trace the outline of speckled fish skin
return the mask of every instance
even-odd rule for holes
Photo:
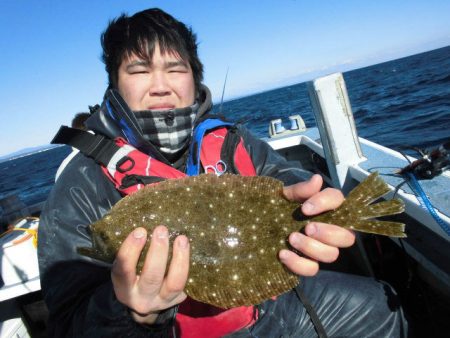
[[[300,204],[284,199],[282,182],[268,177],[245,177],[225,174],[221,176],[205,175],[165,181],[145,188],[119,201],[104,218],[91,225],[93,248],[79,248],[80,253],[111,263],[118,249],[128,234],[137,227],[144,227],[151,233],[156,226],[162,224],[168,226],[171,242],[179,234],[187,235],[191,244],[191,263],[185,292],[194,299],[223,308],[256,304],[290,290],[298,284],[298,277],[288,271],[278,259],[278,251],[288,247],[287,238],[291,232],[297,231],[313,220],[324,221],[368,232],[404,237],[404,225],[392,222],[385,226],[383,221],[367,221],[363,212],[368,212],[370,217],[392,214],[403,211],[403,203],[396,201],[383,202],[380,207],[372,207],[365,211],[367,204],[387,192],[387,185],[373,173],[367,180],[372,187],[368,191],[362,183],[340,208],[307,221],[297,222],[292,215],[297,208]],[[144,252],[138,263],[138,272],[142,268]],[[144,251],[148,250],[149,240]]]

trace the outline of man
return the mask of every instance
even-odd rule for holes
[[[39,234],[39,258],[43,293],[49,309],[49,335],[55,337],[70,336],[91,337],[153,336],[214,337],[228,335],[240,337],[316,336],[315,330],[324,333],[319,323],[313,324],[305,307],[293,291],[254,307],[241,307],[225,311],[187,299],[183,291],[188,277],[190,248],[188,237],[181,235],[174,240],[172,259],[168,262],[169,242],[168,230],[163,224],[154,230],[141,274],[136,275],[136,264],[149,235],[143,228],[136,228],[122,244],[112,266],[80,255],[76,248],[92,246],[87,226],[99,219],[119,200],[152,179],[178,177],[187,173],[204,172],[209,166],[208,155],[221,155],[213,149],[211,135],[220,132],[228,139],[234,134],[235,145],[226,149],[233,159],[226,164],[232,172],[270,176],[280,179],[287,185],[283,192],[288,199],[303,202],[302,211],[309,216],[338,207],[343,201],[342,193],[334,189],[320,190],[323,181],[318,175],[312,176],[300,168],[293,168],[265,143],[255,138],[241,126],[232,126],[210,116],[211,101],[208,89],[202,85],[203,67],[197,55],[196,36],[183,24],[159,9],[149,9],[129,17],[124,15],[111,22],[102,36],[103,58],[109,78],[109,87],[102,105],[86,122],[86,126],[98,135],[98,144],[103,143],[108,151],[97,151],[88,146],[70,162],[57,181],[42,212]],[[332,336],[399,336],[405,328],[401,309],[388,307],[389,287],[368,279],[333,273],[320,273],[317,277],[302,279],[301,290],[315,306],[326,332]],[[280,261],[291,271],[301,276],[314,276],[318,271],[318,262],[332,262],[337,258],[339,249],[353,245],[354,235],[350,231],[328,224],[313,223],[306,226],[305,235],[297,232],[290,235],[289,242],[301,255],[285,249],[279,253]],[[123,175],[122,163],[130,160],[131,155],[111,164],[115,156],[105,157],[116,137],[124,139],[125,145],[117,143],[117,154],[126,149],[138,149],[139,165],[146,160],[151,174]],[[195,151],[199,129],[205,129],[202,146]],[[193,153],[202,154],[197,161]]]

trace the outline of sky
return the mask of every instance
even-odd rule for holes
[[[86,111],[88,106],[100,103],[107,85],[107,78],[101,58],[100,35],[110,20],[123,13],[131,14],[150,7],[159,7],[193,28],[198,37],[200,57],[205,67],[205,84],[210,87],[215,102],[220,100],[225,77],[228,69],[225,100],[301,82],[334,72],[354,69],[450,45],[450,0],[379,0],[375,1],[347,0],[172,0],[159,1],[79,0],[66,1],[54,0],[0,0],[0,157],[27,148],[48,144],[61,125],[69,125],[76,112]]]

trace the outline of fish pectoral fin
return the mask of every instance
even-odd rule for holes
[[[89,257],[93,259],[111,263],[114,259],[114,257],[107,256],[103,254],[102,255],[99,251],[92,247],[77,247],[77,253],[84,256]]]
[[[76,249],[78,254],[96,259],[97,259],[98,254],[97,254],[95,249],[90,247],[77,247]]]
[[[390,221],[370,220],[364,220],[360,219],[352,223],[352,225],[348,227],[353,230],[361,231],[362,232],[375,234],[396,237],[406,237],[405,230],[405,224],[403,223]]]

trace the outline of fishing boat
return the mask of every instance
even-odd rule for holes
[[[286,127],[281,119],[270,121],[268,138],[263,139],[288,160],[311,171],[322,175],[326,185],[338,188],[346,193],[376,170],[391,188],[385,199],[397,197],[404,201],[406,208],[404,213],[394,218],[406,224],[407,239],[399,239],[357,234],[357,244],[351,248],[343,250],[337,263],[322,265],[323,269],[332,269],[380,278],[392,284],[398,292],[412,324],[416,330],[416,335],[439,336],[450,328],[446,318],[450,305],[450,173],[450,147],[448,143],[434,150],[422,152],[418,158],[408,156],[358,136],[344,79],[339,72],[308,82],[308,89],[317,124],[315,128],[306,128],[300,115],[291,116]],[[1,258],[3,283],[0,289],[0,302],[1,312],[0,337],[34,337],[45,333],[45,307],[40,296],[40,288],[33,231],[39,225],[37,220],[28,218],[17,223],[9,233],[0,239],[2,244]]]

